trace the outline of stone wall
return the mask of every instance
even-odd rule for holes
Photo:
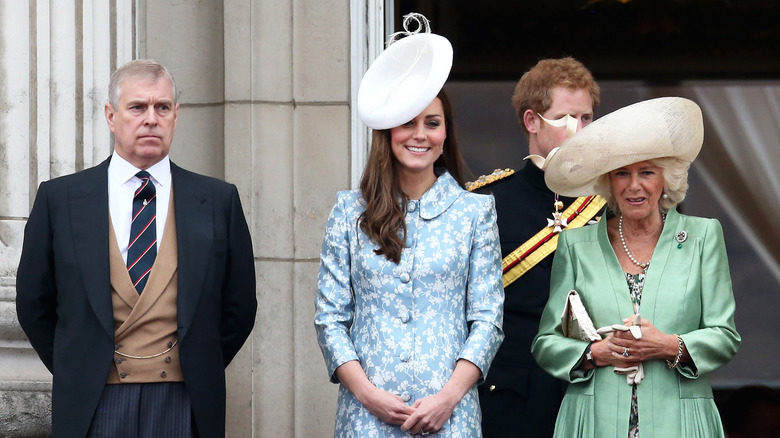
[[[349,188],[352,173],[350,51],[350,7],[364,2],[344,0],[183,0],[160,2],[141,0],[21,0],[0,2],[0,140],[0,437],[45,437],[49,432],[51,374],[43,367],[18,326],[15,314],[15,277],[26,219],[39,182],[97,164],[111,153],[111,139],[102,114],[109,74],[115,67],[134,58],[154,58],[167,66],[178,82],[181,110],[170,158],[181,166],[237,184],[253,237],[257,271],[259,308],[255,332],[228,369],[228,437],[311,437],[331,434],[335,412],[336,386],[329,383],[312,326],[314,291],[322,231],[337,190]]]
[[[104,159],[110,153],[108,129],[103,118],[103,103],[106,99],[110,69],[118,63],[132,59],[133,33],[124,31],[132,21],[132,2],[119,2],[112,8],[106,0],[0,1],[0,149],[0,437],[31,437],[46,436],[50,433],[51,375],[31,348],[18,324],[15,309],[15,278],[21,247],[24,227],[38,184],[42,181],[91,166]]]

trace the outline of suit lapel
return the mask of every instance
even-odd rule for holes
[[[676,245],[675,236],[680,216],[675,209],[670,209],[667,213],[665,224],[653,253],[650,266],[648,269],[642,294],[641,315],[655,322],[656,308],[658,302],[659,290],[662,278],[668,278],[663,274],[667,269],[672,248]],[[682,277],[679,275],[675,275],[669,278],[675,278],[682,282]]]
[[[598,223],[599,243],[608,274],[612,288],[616,314],[621,315],[621,319],[635,313],[633,307],[628,289],[627,280],[609,239],[607,231],[607,218],[603,217]],[[604,325],[619,323],[622,321],[609,321]]]
[[[112,288],[114,289],[122,301],[126,304],[129,309],[133,309],[138,302],[140,297],[134,286],[127,270],[126,262],[123,259],[116,239],[112,222],[110,220],[109,245],[110,275]]]
[[[672,208],[668,213],[665,225],[654,250],[644,283],[640,308],[641,317],[654,321],[656,314],[656,308],[660,285],[670,257],[670,253],[673,246],[676,230],[681,216]],[[623,318],[630,316],[634,311],[629,292],[626,278],[607,236],[606,220],[601,220],[599,224],[599,242],[611,283],[614,295],[618,313]]]
[[[178,281],[178,304],[177,309],[180,340],[185,337],[192,322],[198,301],[201,295],[212,255],[213,229],[213,201],[211,191],[199,184],[192,174],[171,163],[172,189],[176,196],[174,207],[176,218],[179,274]]]
[[[109,159],[99,165],[84,171],[78,185],[74,185],[69,188],[69,196],[70,220],[77,265],[81,275],[88,300],[101,325],[110,336],[114,337],[112,304],[110,291],[109,242],[108,172],[107,174]]]

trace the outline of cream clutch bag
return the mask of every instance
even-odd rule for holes
[[[602,340],[602,336],[617,331],[629,331],[635,339],[641,339],[642,335],[641,328],[639,325],[641,318],[639,314],[634,315],[634,325],[630,326],[626,326],[621,324],[614,324],[596,329],[576,290],[571,290],[568,295],[561,318],[563,334],[567,337],[593,342]],[[614,372],[620,374],[625,374],[627,379],[627,385],[640,384],[644,376],[643,367],[641,363],[639,365],[623,368],[615,367]]]
[[[602,338],[595,327],[576,290],[571,290],[568,294],[561,319],[562,323],[562,329],[565,336],[586,341],[600,341]]]

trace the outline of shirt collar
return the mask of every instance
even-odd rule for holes
[[[443,172],[438,178],[432,187],[424,193],[420,200],[420,217],[424,219],[433,219],[448,209],[455,201],[465,191],[448,172]]]
[[[109,177],[113,179],[119,186],[129,181],[141,170],[131,164],[114,151],[110,162],[108,171]],[[162,186],[169,186],[171,182],[170,161],[169,156],[166,155],[163,159],[153,165],[146,170],[152,177],[153,182],[157,185]]]

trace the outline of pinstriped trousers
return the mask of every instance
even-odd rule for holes
[[[190,401],[183,382],[169,382],[167,383],[151,383],[117,384],[106,385],[95,413],[87,438],[198,438],[192,418]]]

